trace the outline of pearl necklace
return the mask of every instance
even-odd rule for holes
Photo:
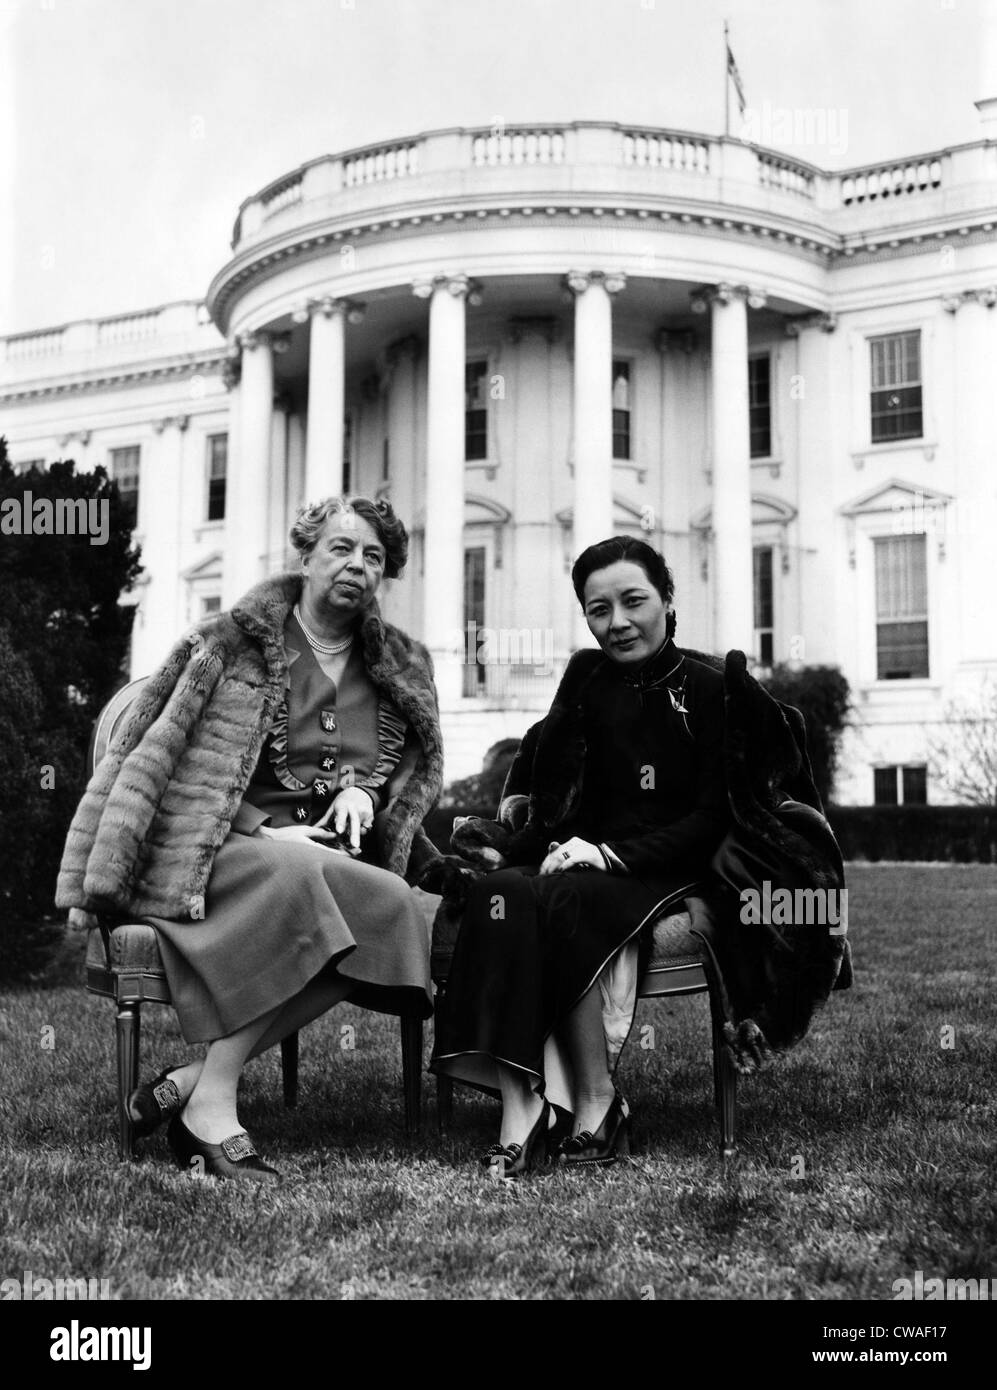
[[[301,613],[299,604],[295,604],[293,613],[300,626],[310,646],[315,652],[325,656],[331,656],[341,654],[350,648],[353,642],[353,636],[352,632],[345,640],[338,643],[328,644],[322,643],[310,630],[306,624]]]

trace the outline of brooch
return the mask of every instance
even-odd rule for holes
[[[673,710],[681,714],[687,714],[688,711],[683,702],[684,690],[680,689],[678,693],[668,687],[668,692],[671,702]]]

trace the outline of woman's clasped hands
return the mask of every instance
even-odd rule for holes
[[[552,841],[549,846],[548,853],[538,869],[541,875],[561,872],[576,868],[606,870],[606,863],[604,857],[598,846],[578,837],[573,837],[564,843]]]
[[[367,792],[357,787],[348,787],[339,792],[321,818],[313,825],[302,824],[276,828],[260,827],[257,833],[268,838],[316,842],[322,844],[335,836],[342,838],[345,834],[352,849],[359,850],[362,835],[367,833],[373,824],[374,814],[372,799]]]

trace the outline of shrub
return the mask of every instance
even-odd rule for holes
[[[455,781],[446,788],[440,802],[442,808],[456,805],[486,807],[488,811],[476,813],[493,817],[496,813],[505,779],[520,744],[520,738],[507,738],[497,742],[490,747],[484,757],[482,771],[467,778]]]
[[[0,439],[0,499],[17,498],[19,508],[26,491],[36,498],[91,498],[108,504],[108,543],[92,546],[87,535],[0,534],[0,592],[4,593],[0,622],[0,842],[4,847],[0,878],[0,979],[19,980],[36,978],[61,935],[61,921],[55,918],[54,888],[66,832],[85,783],[85,757],[93,721],[104,703],[122,682],[134,610],[119,604],[120,593],[130,587],[139,571],[138,554],[131,546],[131,522],[103,469],[77,476],[71,461],[17,475],[7,461],[5,440]]]
[[[841,737],[849,710],[850,688],[847,679],[838,668],[827,666],[805,666],[797,670],[787,665],[777,665],[769,676],[760,681],[774,698],[800,710],[806,722],[808,747],[815,783],[822,802],[826,806],[832,797]]]

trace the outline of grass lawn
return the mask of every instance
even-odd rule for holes
[[[849,917],[858,985],[832,999],[804,1043],[769,1070],[740,1084],[739,1157],[725,1177],[717,1157],[705,998],[642,1003],[620,1075],[635,1114],[635,1155],[629,1163],[588,1175],[541,1172],[516,1185],[489,1182],[473,1158],[496,1135],[496,1105],[458,1089],[452,1135],[437,1136],[431,1078],[426,1080],[423,1136],[410,1144],[403,1134],[397,1025],[391,1020],[343,1005],[302,1036],[300,1106],[282,1110],[277,1052],[249,1066],[244,1082],[242,1118],[262,1150],[287,1176],[273,1187],[192,1179],[173,1168],[161,1132],[135,1165],[119,1164],[114,1147],[113,1005],[71,986],[1,996],[0,1277],[107,1277],[113,1298],[602,1299],[890,1299],[896,1278],[997,1277],[997,1199],[994,1192],[995,1054],[991,991],[997,929],[997,867],[854,865],[849,872]],[[185,1052],[172,1013],[149,1006],[143,1020],[143,1076]],[[356,1029],[354,1050],[340,1047],[347,1023]]]

